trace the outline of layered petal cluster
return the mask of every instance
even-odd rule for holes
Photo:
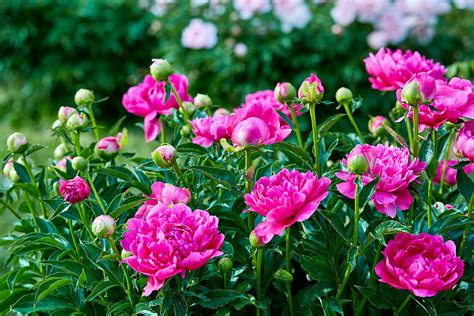
[[[373,89],[384,91],[393,91],[403,87],[407,81],[411,78],[413,74],[421,72],[426,72],[436,79],[442,79],[447,70],[442,64],[436,63],[431,59],[427,59],[416,51],[413,53],[408,49],[405,53],[399,49],[393,51],[389,49],[381,48],[376,54],[370,53],[368,57],[364,60],[367,72],[372,77],[368,77]]]
[[[416,181],[425,167],[425,163],[420,161],[416,158],[411,161],[409,149],[405,148],[400,148],[393,146],[379,144],[375,146],[365,144],[363,145],[357,145],[346,158],[342,160],[342,164],[347,167],[347,162],[354,156],[362,155],[366,158],[368,167],[366,173],[362,174],[362,183],[365,185],[373,181],[379,176],[379,181],[375,187],[375,192],[371,200],[378,211],[392,218],[395,217],[397,209],[401,211],[409,209],[412,202],[413,198],[409,190],[410,183]],[[335,175],[344,182],[337,184],[337,188],[340,193],[349,198],[355,199],[355,186],[356,174],[343,170]]]
[[[144,218],[132,218],[127,223],[127,230],[120,242],[124,250],[129,251],[132,255],[122,260],[134,270],[148,276],[148,282],[144,290],[143,296],[149,296],[154,290],[159,290],[167,279],[180,273],[184,278],[186,272],[197,269],[205,265],[209,259],[223,254],[220,250],[225,236],[218,231],[218,217],[210,216],[208,212],[201,210],[192,211],[186,204],[179,204],[169,205],[163,204],[156,204]]]
[[[328,194],[328,188],[331,182],[328,178],[322,177],[319,179],[316,175],[309,171],[304,173],[294,170],[283,169],[275,175],[260,178],[255,184],[252,192],[245,195],[245,201],[250,211],[255,212],[265,217],[264,221],[258,224],[253,231],[256,237],[264,243],[268,243],[275,235],[281,235],[286,228],[297,222],[301,222],[309,218],[316,210],[321,202]]]
[[[193,139],[192,142],[201,146],[206,147],[210,147],[214,142],[218,142],[222,138],[230,138],[232,134],[232,122],[235,117],[234,115],[220,115],[218,113],[211,117],[199,118],[190,121],[192,128],[193,133],[196,135]]]
[[[271,107],[278,111],[282,112],[284,114],[289,118],[291,118],[291,114],[289,109],[287,105],[280,103],[275,97],[274,90],[262,90],[254,93],[248,94],[245,98],[245,103],[241,106],[244,108],[249,107],[256,103],[260,103],[269,107]],[[302,105],[291,104],[295,111],[296,117],[302,114],[298,111],[302,109]],[[284,124],[284,120],[281,120],[281,123]]]
[[[65,181],[60,179],[60,184],[59,191],[64,200],[65,201],[71,204],[77,203],[87,199],[90,194],[90,188],[87,182],[83,179],[78,176],[70,180]]]
[[[464,263],[456,254],[456,247],[453,241],[444,242],[443,237],[438,235],[431,235],[424,233],[418,235],[414,235],[406,233],[398,233],[393,240],[389,241],[383,252],[384,259],[376,265],[375,271],[378,276],[380,281],[398,289],[408,290],[418,297],[432,297],[442,291],[450,290],[460,279],[464,271]]]
[[[187,204],[190,199],[190,192],[187,188],[182,188],[166,183],[160,182],[156,182],[151,185],[152,194],[149,197],[150,199],[140,206],[135,215],[136,218],[145,218],[154,206],[158,204],[170,205],[184,203],[182,204]]]
[[[161,126],[157,118],[161,115],[170,115],[173,108],[178,109],[178,104],[173,94],[166,101],[165,81],[158,82],[150,75],[146,75],[143,81],[139,84],[130,88],[124,95],[122,99],[122,103],[127,112],[144,118],[144,124],[145,138],[148,143],[154,140],[161,130]],[[179,74],[171,74],[169,79],[182,101],[193,101],[187,91],[188,87],[188,80],[186,76]]]
[[[427,128],[432,128],[437,129],[446,122],[456,123],[461,117],[472,119],[474,118],[474,88],[472,84],[469,80],[454,77],[448,82],[441,80],[436,80],[436,92],[434,93],[433,102],[419,106],[419,126],[421,131]],[[397,96],[400,102],[401,101],[400,97],[401,93],[399,89],[397,92]],[[413,112],[410,108],[409,115],[412,119],[413,116]],[[401,103],[404,108],[408,109],[408,105]]]
[[[456,142],[457,153],[468,159],[474,163],[474,121],[469,121],[464,124],[459,133]]]

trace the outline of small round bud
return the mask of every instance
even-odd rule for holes
[[[14,160],[10,158],[5,164],[3,170],[3,175],[7,177],[9,176],[11,170],[14,169],[13,161]]]
[[[435,95],[437,90],[436,79],[425,72],[415,74],[407,81],[402,89],[401,94],[401,101],[406,104],[413,106],[432,101]]]
[[[251,232],[250,236],[249,237],[249,242],[251,246],[251,247],[255,248],[259,248],[265,245],[261,239],[262,238],[257,237],[254,232]]]
[[[59,192],[60,185],[59,181],[56,181],[53,185],[53,189],[56,195],[60,195],[60,190]]]
[[[212,101],[210,97],[207,95],[198,93],[194,99],[194,103],[197,108],[208,107],[212,105]]]
[[[186,136],[190,134],[191,132],[191,128],[188,126],[187,125],[183,126],[180,130],[180,135],[182,136]]]
[[[65,144],[64,143],[60,143],[55,149],[54,152],[54,156],[56,160],[59,160],[66,155],[69,151],[69,150]]]
[[[87,105],[93,102],[95,99],[94,93],[90,90],[86,89],[79,89],[76,93],[74,99],[75,102],[77,106],[83,105]]]
[[[122,249],[121,254],[121,258],[124,259],[125,259],[133,255],[131,252],[127,251],[124,249]]]
[[[349,89],[345,87],[342,87],[338,89],[335,96],[336,100],[339,104],[346,104],[350,103],[353,99],[353,95],[350,89]]]
[[[158,81],[163,81],[168,79],[168,78],[174,71],[171,65],[167,60],[163,59],[153,59],[153,62],[150,67],[150,72],[154,79]]]
[[[281,83],[277,83],[277,84],[274,90],[274,95],[277,100],[281,103],[283,103],[290,102],[296,98],[296,89],[291,83],[285,82]]]
[[[220,259],[218,263],[218,267],[219,269],[222,273],[226,273],[232,270],[233,264],[232,260],[229,258],[225,257],[225,258]]]
[[[71,162],[72,166],[74,170],[79,171],[85,169],[85,168],[87,164],[86,160],[82,157],[78,156],[78,157],[73,158]]]
[[[101,238],[105,238],[110,236],[114,233],[116,229],[116,225],[115,221],[111,216],[107,215],[101,215],[97,217],[93,220],[92,227],[92,231],[96,237]]]
[[[117,137],[109,136],[104,138],[103,138],[96,144],[95,148],[95,152],[97,156],[105,160],[109,160],[112,159],[117,156],[121,148],[121,147],[117,139]],[[120,137],[123,137],[123,133],[122,136]]]
[[[152,154],[152,159],[157,166],[164,168],[171,167],[174,163],[176,159],[176,151],[174,147],[170,145],[166,144],[164,144],[155,149],[153,153]]]
[[[22,153],[26,150],[28,146],[28,142],[26,138],[22,133],[16,132],[15,132],[8,137],[7,142],[7,147],[10,152],[15,153]]]
[[[72,114],[77,112],[75,108],[65,106],[61,106],[58,111],[58,118],[60,122],[65,123],[66,123],[68,119]]]
[[[333,160],[329,160],[326,162],[326,166],[329,168],[332,168],[335,164]]]
[[[364,174],[367,170],[367,162],[366,158],[362,155],[356,155],[354,156],[349,158],[348,163],[348,167],[349,171],[350,171],[357,174]]]
[[[76,112],[72,114],[71,114],[66,123],[66,127],[69,129],[80,129],[86,127],[88,121],[86,116],[84,113],[80,113]]]
[[[291,284],[292,280],[293,282],[293,278],[292,274],[287,271],[283,269],[280,269],[274,273],[274,278],[279,281],[285,284]]]
[[[411,105],[415,106],[422,102],[422,98],[421,93],[420,93],[418,84],[416,81],[412,81],[404,86],[402,90],[402,94],[401,94],[403,102],[408,104]]]
[[[183,106],[179,108],[179,112],[181,113],[185,112],[184,111],[190,115],[192,115],[196,109],[196,107],[194,103],[186,101],[187,102],[183,102]]]
[[[214,116],[226,116],[231,114],[230,111],[224,108],[219,108],[214,112]]]
[[[384,135],[386,131],[384,127],[382,126],[390,126],[390,123],[388,119],[382,116],[375,116],[377,117],[373,117],[369,120],[368,127],[368,128],[372,135],[376,136],[377,137],[382,136]]]
[[[298,91],[298,97],[305,103],[309,103],[313,104],[321,101],[324,95],[324,88],[319,78],[315,74],[311,74],[311,76],[305,79],[301,85]]]
[[[54,121],[51,127],[51,129],[54,129],[52,130],[59,128],[63,125],[63,122],[62,122],[58,119]]]

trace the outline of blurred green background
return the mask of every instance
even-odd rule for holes
[[[97,107],[97,117],[100,123],[107,126],[126,114],[121,104],[122,95],[129,87],[141,81],[153,58],[167,58],[176,69],[190,77],[190,94],[207,93],[218,104],[230,108],[240,105],[243,101],[245,94],[262,89],[272,89],[278,81],[290,81],[296,86],[312,72],[317,72],[326,88],[326,99],[332,100],[338,87],[347,86],[364,99],[363,105],[355,114],[365,133],[368,115],[386,115],[395,101],[394,94],[382,94],[371,89],[362,60],[373,50],[367,45],[367,37],[373,29],[371,24],[355,22],[336,33],[330,12],[335,4],[331,1],[306,1],[312,17],[304,28],[285,33],[281,29],[281,23],[271,11],[246,20],[240,18],[230,1],[222,1],[219,13],[212,13],[211,6],[204,1],[160,1],[166,4],[166,13],[158,16],[152,1],[114,0],[29,0],[1,0],[0,5],[0,143],[4,144],[9,134],[15,130],[21,131],[33,142],[51,146],[37,154],[36,163],[45,164],[54,146],[50,139],[48,128],[54,120],[60,105],[73,105],[74,92],[80,88],[92,88],[97,98],[110,97]],[[457,10],[454,5],[449,12],[438,17],[433,39],[423,45],[409,36],[396,47],[415,50],[448,66],[450,76],[457,75],[472,79],[474,64],[474,10]],[[213,22],[219,31],[217,45],[210,49],[189,49],[182,46],[181,33],[193,17]],[[133,125],[142,119],[129,115],[125,122],[131,128],[131,138],[128,150],[139,150],[140,154],[148,156],[154,145],[145,145],[142,131]],[[336,113],[335,107],[325,106],[317,113],[326,116]],[[4,213],[1,222],[0,234],[5,231],[10,221]],[[246,46],[245,54],[235,52],[238,42]],[[3,156],[5,145],[0,150]]]

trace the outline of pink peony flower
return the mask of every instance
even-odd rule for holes
[[[245,102],[241,107],[246,108],[256,103],[260,103],[266,106],[274,108],[276,111],[280,111],[289,118],[291,118],[291,114],[289,109],[287,105],[281,103],[275,98],[275,94],[273,90],[262,90],[254,93],[248,94],[245,98]],[[302,113],[298,111],[302,109],[302,105],[291,104],[295,111],[296,116],[300,116]],[[286,124],[283,119],[280,119],[282,125]]]
[[[321,100],[325,90],[320,79],[316,74],[312,73],[311,72],[311,76],[306,78],[303,82],[298,90],[298,96],[301,100],[305,98],[310,100],[311,101],[317,100]],[[315,86],[315,90],[311,88]]]
[[[96,145],[96,149],[95,149],[99,156],[103,158],[109,158],[113,157],[117,155],[121,148],[118,138],[113,136],[109,136],[101,139],[99,141]]]
[[[271,5],[270,0],[233,0],[233,4],[235,9],[239,14],[242,19],[246,20],[252,17],[258,13],[265,13],[271,11]]]
[[[474,117],[474,88],[469,80],[460,79],[455,77],[451,79],[448,84],[442,80],[436,80],[436,92],[433,101],[428,105],[423,105],[419,106],[419,120],[420,132],[427,128],[432,128],[437,129],[447,121],[455,123],[462,117],[473,119]],[[399,89],[397,96],[400,102],[401,101]],[[402,106],[407,109],[409,107],[402,102]],[[409,115],[411,118],[413,115],[412,110],[410,110]]]
[[[127,112],[144,118],[144,124],[145,138],[148,143],[154,140],[161,130],[161,125],[157,119],[159,115],[170,115],[173,108],[178,109],[178,104],[174,96],[170,95],[169,99],[166,101],[165,81],[158,82],[150,75],[146,75],[142,83],[132,87],[124,95],[122,99],[122,103]],[[173,74],[169,76],[170,82],[177,91],[183,102],[188,101],[192,101],[192,98],[187,94],[188,80],[186,76],[178,74]]]
[[[423,233],[416,235],[405,233],[398,233],[393,240],[389,241],[383,252],[384,259],[376,265],[375,270],[376,274],[381,278],[378,280],[398,289],[407,290],[419,297],[432,297],[442,291],[450,290],[459,281],[463,274],[464,270],[464,263],[456,254],[456,247],[454,242],[450,240],[445,243],[442,236]]]
[[[291,132],[291,128],[285,124],[281,124],[280,118],[275,109],[262,103],[252,103],[252,104],[243,108],[240,108],[235,111],[236,115],[232,123],[232,141],[234,145],[239,147],[246,146],[267,145],[279,142],[289,136]]]
[[[210,22],[206,22],[199,18],[195,18],[190,21],[188,26],[183,30],[181,38],[181,42],[183,47],[193,49],[208,49],[212,48],[216,45],[218,40],[217,33],[217,28],[214,24]]]
[[[456,176],[457,170],[456,170],[450,167],[457,164],[457,161],[453,160],[448,160],[444,179],[445,183],[449,184],[450,185],[455,185],[456,183]],[[438,165],[435,177],[433,179],[433,183],[440,183],[442,175],[442,172],[444,164],[444,160],[441,160]]]
[[[432,101],[437,91],[436,79],[425,72],[421,72],[419,73],[415,73],[405,84],[403,88],[397,90],[397,96],[399,100],[405,107],[416,104],[420,105],[428,101]]]
[[[383,125],[388,124],[390,124],[389,123],[388,119],[382,116],[377,116],[370,119],[369,122],[368,128],[371,134],[375,135],[379,135],[380,133],[384,131]]]
[[[87,182],[83,179],[78,176],[70,180],[65,181],[60,179],[60,184],[59,191],[64,200],[69,203],[72,204],[83,201],[83,200],[87,199],[90,193],[90,188]]]
[[[269,177],[262,177],[256,182],[251,193],[244,196],[249,211],[255,212],[265,217],[265,220],[257,225],[254,230],[256,237],[264,243],[268,243],[275,235],[281,235],[286,228],[297,222],[301,222],[309,218],[316,210],[321,202],[328,194],[328,188],[331,182],[328,178],[323,177],[319,178],[309,171],[305,173],[294,170],[283,169],[276,174]]]
[[[426,72],[436,79],[442,79],[447,70],[439,63],[434,63],[432,59],[427,59],[415,51],[413,54],[409,49],[404,53],[399,49],[393,52],[389,49],[381,48],[375,55],[371,53],[364,61],[367,71],[370,76],[369,80],[372,84],[372,88],[381,91],[393,91],[403,87],[406,82],[410,79],[413,74],[420,72]]]
[[[67,160],[68,160],[72,162],[72,158],[71,156],[67,156],[57,162],[55,165],[55,168],[57,168],[62,171],[65,172],[67,171]]]
[[[290,32],[293,28],[302,29],[307,26],[310,21],[312,17],[311,12],[306,4],[303,0],[294,0],[290,1],[286,0],[274,0],[274,13],[276,17],[280,20],[281,24],[282,31],[286,33]]]
[[[187,204],[190,199],[190,193],[188,189],[184,188],[177,187],[173,185],[161,182],[156,182],[151,185],[152,194],[149,196],[151,200],[147,200],[144,204],[140,206],[135,215],[136,218],[145,218],[150,211],[155,205],[160,204],[170,205],[184,203],[182,204]]]
[[[366,173],[362,174],[362,183],[365,185],[373,181],[379,176],[381,178],[375,187],[375,193],[371,200],[378,211],[392,218],[395,217],[397,209],[401,211],[409,209],[413,199],[411,194],[408,189],[410,183],[416,181],[425,166],[425,162],[420,162],[417,158],[413,160],[410,159],[410,154],[408,148],[399,148],[387,145],[380,145],[374,146],[367,144],[362,145],[357,145],[342,161],[343,165],[347,167],[347,161],[351,159],[353,156],[362,155],[366,158],[368,165]],[[347,171],[340,171],[335,175],[344,182],[337,184],[337,188],[339,192],[350,199],[354,199],[355,195],[355,183],[356,175]]]
[[[192,211],[186,204],[178,204],[170,206],[159,204],[152,208],[145,218],[131,218],[127,224],[127,229],[120,243],[125,251],[129,251],[132,255],[121,261],[127,263],[133,270],[148,276],[148,282],[144,290],[143,296],[149,296],[154,290],[159,290],[167,279],[180,273],[183,279],[187,271],[195,270],[205,265],[210,259],[224,254],[220,251],[225,236],[218,232],[218,217],[210,216],[208,212],[200,210]]]
[[[469,160],[474,163],[474,121],[469,121],[464,124],[459,133],[456,142],[457,152],[461,155]]]
[[[235,117],[234,115],[222,115],[216,112],[213,117],[197,118],[190,121],[193,129],[192,130],[196,137],[193,138],[192,142],[201,146],[206,147],[210,147],[214,142],[218,142],[222,138],[230,138],[232,133],[232,123]]]

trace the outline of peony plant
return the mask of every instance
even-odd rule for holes
[[[96,123],[93,110],[107,99],[96,100],[93,91],[81,88],[74,96],[75,105],[61,106],[51,130],[55,142],[54,157],[40,162],[31,155],[45,146],[29,143],[28,136],[15,131],[6,141],[8,152],[1,163],[6,185],[0,188],[0,204],[18,220],[0,240],[7,258],[0,280],[0,313],[85,315],[199,315],[218,314],[349,315],[472,314],[472,272],[474,187],[473,179],[473,85],[468,79],[445,77],[445,67],[417,52],[383,49],[364,60],[373,88],[398,97],[394,112],[400,115],[390,119],[375,113],[360,127],[352,115],[364,102],[343,86],[332,97],[324,87],[325,79],[312,72],[296,87],[282,79],[273,89],[254,91],[232,109],[220,108],[205,93],[191,94],[192,83],[165,59],[154,59],[143,82],[124,91],[123,106],[132,115],[143,117],[144,142],[157,144],[147,158],[125,151],[128,130],[119,131],[121,122],[109,130]],[[240,8],[242,19],[267,12],[266,0]],[[319,114],[336,103],[345,111],[321,121]],[[182,38],[196,47],[210,47],[206,37],[196,38],[187,34]]]

